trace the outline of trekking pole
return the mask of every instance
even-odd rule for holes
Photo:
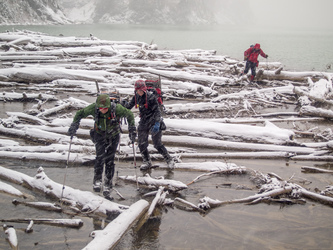
[[[68,154],[66,166],[64,178],[62,190],[60,201],[61,201],[61,205],[62,205],[63,191],[64,193],[66,179],[67,173],[67,169],[68,167],[70,154],[72,142],[73,136],[71,136],[69,145],[69,149]]]
[[[137,190],[139,190],[138,185],[138,179],[137,172],[136,159],[135,150],[134,141],[132,144],[133,149],[134,163],[135,172],[136,178],[136,182]]]

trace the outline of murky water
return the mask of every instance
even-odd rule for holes
[[[333,230],[333,223],[331,219],[332,208],[312,201],[307,201],[306,205],[297,205],[261,204],[254,205],[232,204],[216,208],[204,215],[199,213],[186,211],[178,207],[163,207],[157,215],[140,229],[132,228],[118,244],[117,249],[332,249],[333,245],[331,238]],[[23,232],[27,225],[12,223],[7,223],[16,227],[21,249],[80,249],[90,242],[89,233],[94,230],[103,228],[108,221],[80,217],[84,222],[84,226],[79,229],[71,229],[59,227],[40,225],[34,225],[34,233],[28,234]],[[207,177],[189,186],[188,190],[182,191],[177,195],[195,204],[206,195],[214,199],[225,200],[247,197],[254,194],[256,189],[248,176],[231,175],[233,176],[221,176]],[[310,182],[309,187],[322,189],[333,182],[333,176],[325,174],[302,174],[299,168],[304,165],[315,166],[310,162],[292,162],[264,160],[232,160],[231,162],[261,171],[265,173],[274,172],[286,180],[293,176],[294,180],[306,180]],[[11,202],[13,198],[0,193],[1,201],[1,218],[67,218],[67,215],[42,211],[20,205],[14,206]],[[36,165],[16,162],[2,165],[33,176],[38,166],[44,166],[46,174],[54,181],[63,183],[65,171],[65,166],[51,166],[40,164]],[[71,186],[79,189],[92,191],[91,183],[93,170],[92,166],[68,168],[66,182]],[[127,200],[122,200],[114,193],[115,201],[121,204],[132,205],[146,190],[136,190],[135,184],[131,184],[118,180],[116,186],[118,190]],[[172,171],[172,173],[156,169],[151,172],[152,177],[161,176],[189,183],[201,173],[195,172]],[[119,162],[116,167],[119,175],[134,175],[134,170],[132,162]],[[4,232],[0,232],[0,249],[9,249],[4,239]],[[240,185],[255,189],[253,190],[237,189]],[[17,188],[28,193],[27,189],[18,186]],[[42,194],[36,200],[45,200]]]

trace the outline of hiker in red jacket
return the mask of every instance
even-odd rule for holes
[[[251,83],[254,79],[256,74],[256,67],[258,66],[259,62],[257,58],[258,58],[259,54],[263,57],[266,58],[269,56],[263,52],[260,48],[260,43],[259,45],[258,43],[253,46],[252,46],[244,52],[244,59],[246,62],[245,68],[243,72],[242,71],[241,76],[248,73],[249,69],[251,69]]]

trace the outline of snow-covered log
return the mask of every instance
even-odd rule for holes
[[[57,212],[62,212],[62,209],[58,204],[46,202],[28,202],[20,201],[16,199],[15,199],[11,202],[15,205],[19,205],[20,204],[31,207],[38,209]]]
[[[303,166],[301,167],[302,171],[302,172],[311,173],[326,173],[333,174],[333,170],[324,169],[315,167]]]
[[[1,181],[0,182],[0,191],[1,193],[5,193],[11,195],[24,198],[27,196],[25,195],[19,190],[8,184]]]
[[[165,135],[162,140],[167,144],[171,144],[179,146],[184,146],[196,148],[197,146],[213,149],[227,150],[250,151],[268,151],[285,152],[301,154],[307,154],[314,153],[315,149],[310,147],[313,145],[309,145],[308,147],[298,146],[285,146],[273,144],[250,143],[240,142],[236,142],[225,140],[219,140],[208,138],[201,138],[197,136],[177,136]]]
[[[280,128],[273,124],[267,121],[265,122],[264,126],[253,126],[242,124],[218,124],[214,122],[207,121],[200,119],[165,119],[165,123],[168,127],[174,131],[184,134],[192,135],[203,137],[219,139],[228,138],[230,139],[231,137],[238,138],[244,141],[261,142],[266,143],[285,144],[293,140],[294,136],[294,132],[289,130]]]
[[[198,207],[202,208],[203,209],[207,209],[211,207],[215,207],[228,204],[237,203],[245,203],[253,201],[259,198],[266,197],[270,196],[271,197],[277,196],[283,194],[290,193],[292,190],[292,186],[287,186],[284,188],[278,188],[271,191],[253,195],[245,198],[230,200],[224,201],[214,200],[208,197],[205,197],[199,201],[201,202]]]
[[[117,178],[127,181],[134,182],[138,182],[139,185],[143,185],[149,187],[153,187],[151,188],[157,189],[161,186],[168,190],[175,191],[173,192],[179,191],[185,189],[187,189],[187,185],[179,181],[171,180],[162,178],[158,179],[151,178],[149,174],[147,174],[143,177],[131,176],[120,176]]]
[[[48,123],[48,122],[35,116],[23,113],[24,112],[7,112],[5,113],[9,116],[17,117],[22,120],[25,121],[26,121],[30,124],[43,125],[47,125]]]
[[[164,188],[162,185],[161,188],[160,186],[155,197],[151,203],[146,216],[147,220],[150,217],[153,212],[155,208],[158,203],[159,199],[160,199],[163,192]]]
[[[300,188],[300,191],[301,195],[312,200],[314,200],[326,205],[333,206],[333,198],[331,197],[326,196],[309,191],[304,188]]]
[[[89,80],[94,81],[96,80],[102,82],[107,82],[107,78],[105,78],[111,74],[105,71],[81,70],[68,69],[53,67],[41,67],[37,68],[33,67],[23,67],[21,68],[6,68],[0,69],[0,81],[11,81],[31,83],[32,82],[37,83],[41,83],[50,82],[54,80],[60,79],[83,80]]]
[[[42,224],[56,226],[61,226],[75,228],[79,228],[83,226],[83,221],[80,219],[56,219],[38,218],[28,218],[24,219],[1,219],[0,221],[2,222],[6,222],[25,223],[29,223],[33,220],[34,224]]]
[[[241,99],[248,98],[252,96],[257,97],[262,97],[270,95],[272,98],[277,94],[294,94],[293,92],[294,86],[290,84],[288,86],[278,87],[270,87],[261,89],[249,90],[243,90],[233,93],[221,95],[211,100],[213,102],[220,102],[224,100],[231,99]]]
[[[122,71],[141,72],[145,72],[164,77],[168,79],[182,81],[189,81],[207,86],[211,86],[213,83],[220,86],[225,85],[230,82],[230,79],[225,77],[218,77],[206,75],[197,74],[193,74],[185,72],[174,71],[160,70],[148,68],[137,67],[133,67],[129,68],[120,67],[116,70]]]
[[[135,203],[130,206],[130,207],[111,222],[102,230],[92,232],[91,234],[94,238],[88,245],[83,248],[85,250],[94,250],[96,249],[101,250],[105,249],[106,250],[113,248],[117,244],[121,238],[126,232],[127,230],[131,228],[134,223],[147,211],[149,204],[146,200],[140,200]]]
[[[6,227],[6,224],[5,226],[5,230],[6,238],[11,248],[11,249],[16,250],[18,250],[18,240],[17,236],[16,231],[13,227]]]
[[[0,94],[0,101],[24,101],[28,102],[32,101],[45,100],[54,101],[58,99],[53,95],[39,93],[37,94],[23,93],[7,92],[3,92],[1,93]],[[2,77],[0,72],[0,78]],[[1,72],[1,68],[0,70]]]
[[[83,191],[71,188],[62,184],[57,183],[48,178],[41,167],[38,170],[38,172],[35,177],[31,177],[19,172],[5,168],[0,166],[0,178],[9,181],[19,184],[31,189],[37,190],[43,193],[47,196],[58,200],[61,198],[69,200],[82,205],[84,210],[89,211],[92,213],[102,215],[117,215],[119,214],[128,208],[128,206],[118,204],[110,201],[102,197],[87,191]]]
[[[306,81],[308,77],[315,79],[319,79],[323,76],[321,72],[310,71],[308,72],[295,72],[285,71],[281,70],[279,74],[276,74],[275,71],[265,70],[262,76],[261,77],[262,79],[273,80],[287,80],[299,82]]]
[[[312,107],[314,106],[302,106],[300,110],[300,115],[306,116],[323,117],[329,119],[333,119],[333,111],[327,109]]]

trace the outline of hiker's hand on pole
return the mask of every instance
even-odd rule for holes
[[[134,126],[129,126],[128,131],[129,129],[129,133],[130,143],[133,144],[134,144],[136,137],[137,133],[136,135],[136,127]]]
[[[79,127],[79,123],[77,122],[73,122],[70,126],[67,133],[70,137],[71,135],[71,138],[75,135],[77,130],[78,130]]]

